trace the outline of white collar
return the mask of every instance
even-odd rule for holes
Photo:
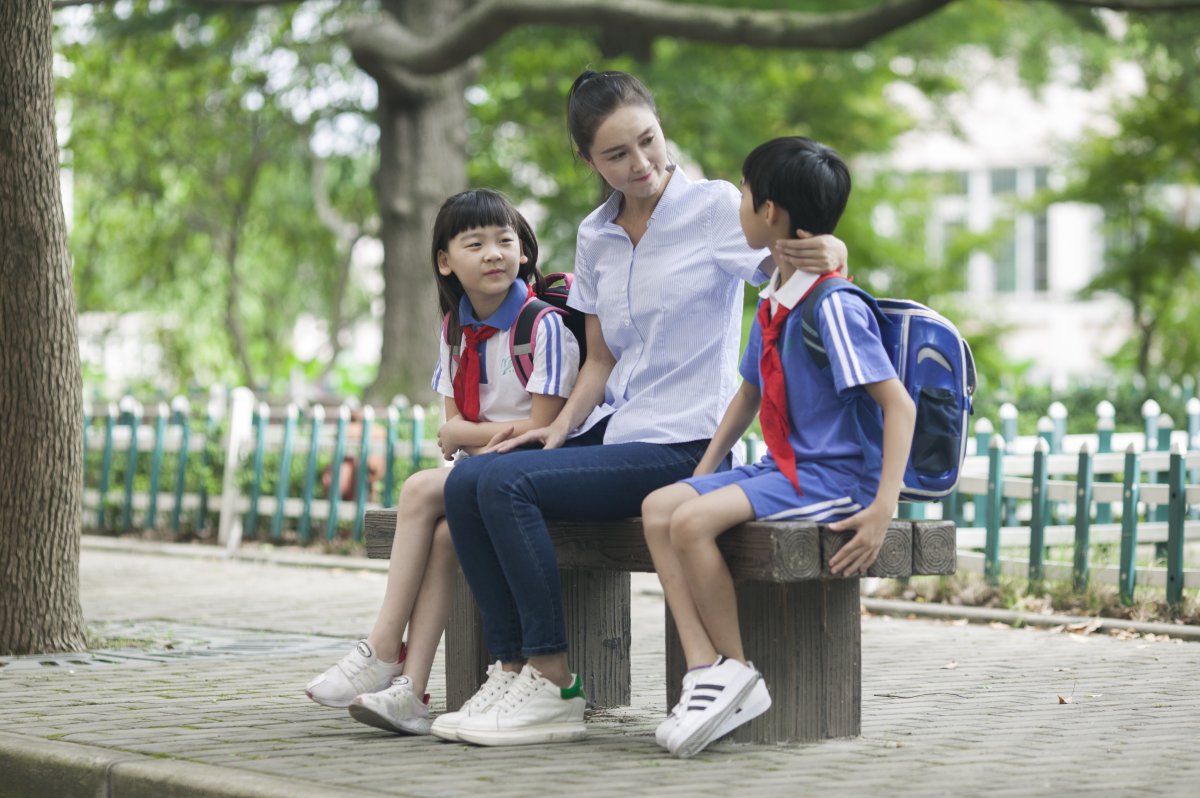
[[[780,276],[780,272],[777,266],[766,288],[760,293],[760,297],[771,300],[771,313],[775,312],[780,304],[792,311],[821,275],[797,270],[781,287],[778,283]]]

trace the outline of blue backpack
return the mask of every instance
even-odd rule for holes
[[[950,321],[924,305],[911,300],[877,299],[849,281],[837,276],[818,281],[801,305],[802,329],[805,345],[819,368],[828,368],[829,362],[819,330],[817,308],[822,300],[835,291],[851,291],[862,297],[878,318],[883,344],[898,375],[916,405],[916,419],[909,462],[904,475],[900,499],[906,501],[936,501],[948,495],[957,484],[966,450],[969,416],[973,410],[973,396],[976,386],[976,371],[970,347]],[[873,413],[869,419],[861,419],[876,435],[882,433]]]

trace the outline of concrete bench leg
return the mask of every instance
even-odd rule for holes
[[[733,739],[742,742],[771,743],[859,736],[861,720],[861,623],[858,579],[846,579],[777,584],[757,582],[738,582],[739,618],[746,655],[762,673],[774,701],[771,710],[735,732]],[[678,701],[682,676],[686,669],[676,630],[667,611],[667,694],[669,707]]]
[[[571,667],[584,676],[586,692],[592,705],[601,707],[624,706],[630,704],[630,654],[631,632],[630,605],[630,575],[626,572],[568,570],[561,574]],[[479,688],[489,663],[488,652],[483,639],[481,618],[468,584],[459,571],[445,639],[445,659],[448,709],[456,710]]]

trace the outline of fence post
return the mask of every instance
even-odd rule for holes
[[[276,506],[270,534],[271,540],[279,540],[282,536],[282,530],[285,506],[286,501],[290,493],[290,485],[291,463],[299,411],[295,402],[287,405],[281,457],[275,495],[276,501]]]
[[[386,508],[392,507],[394,503],[394,494],[396,485],[395,464],[395,457],[400,419],[400,410],[394,403],[387,408],[384,487],[382,499],[382,505]]]
[[[1189,452],[1200,449],[1200,398],[1193,396],[1186,402],[1187,428],[1187,443],[1185,450]],[[1200,484],[1200,469],[1193,469],[1187,477],[1188,484]],[[1188,511],[1188,516],[1194,519],[1200,517],[1200,505]]]
[[[169,408],[165,402],[157,402],[154,432],[154,443],[151,463],[149,491],[149,502],[146,515],[145,523],[148,528],[157,528],[157,506],[158,502],[162,463],[164,452],[167,422],[169,415]]]
[[[413,472],[420,470],[421,466],[422,445],[423,435],[423,426],[425,418],[425,410],[420,404],[411,406],[411,420],[412,440],[411,463]]]
[[[1039,590],[1043,577],[1043,568],[1045,548],[1044,534],[1047,518],[1047,501],[1046,497],[1047,483],[1046,459],[1048,455],[1048,445],[1045,440],[1039,439],[1035,445],[1031,483],[1031,511],[1028,577],[1031,591]]]
[[[207,521],[209,496],[207,478],[211,462],[211,449],[210,445],[215,435],[219,419],[225,411],[225,399],[222,398],[219,386],[213,386],[210,390],[207,404],[203,447],[201,453],[200,484],[198,489],[199,499],[196,527],[198,532],[202,532],[206,528]],[[232,395],[225,398],[232,402]]]
[[[1177,445],[1172,445],[1170,456],[1169,479],[1170,490],[1168,528],[1168,540],[1166,545],[1167,577],[1166,597],[1168,605],[1174,610],[1178,609],[1182,601],[1183,579],[1184,524],[1187,507],[1185,473],[1182,453]]]
[[[126,455],[126,470],[124,483],[124,495],[121,524],[123,531],[127,532],[132,529],[132,508],[138,457],[138,434],[142,418],[143,407],[131,395],[126,395],[120,401],[119,407],[120,413],[119,423],[125,423],[129,428],[129,444]]]
[[[326,538],[331,541],[335,538],[338,518],[338,509],[341,490],[340,483],[341,469],[345,448],[346,430],[350,420],[351,412],[349,404],[344,401],[339,408],[334,453],[330,468],[329,505],[329,512],[327,521]]]
[[[996,585],[999,581],[1000,566],[999,561],[999,543],[1002,509],[1003,487],[1003,462],[1004,440],[999,436],[994,436],[990,442],[988,450],[989,460],[986,524],[985,551],[985,578],[989,584]]]
[[[1018,436],[1018,411],[1015,405],[1010,402],[1004,402],[999,409],[1000,423],[1000,433],[1006,443],[1006,454],[1013,454]],[[1004,509],[1004,525],[1016,525],[1017,503],[1016,498],[1006,498],[1003,505]]]
[[[309,446],[306,461],[306,465],[302,490],[303,511],[298,528],[298,535],[301,541],[307,543],[311,534],[311,513],[319,451],[320,432],[325,418],[325,411],[323,406],[319,404],[311,407]]]
[[[258,516],[258,506],[261,495],[263,471],[265,458],[265,436],[270,417],[270,409],[266,402],[261,402],[256,405],[252,415],[252,427],[254,439],[253,474],[250,499],[250,504],[245,525],[245,536],[253,539],[257,538]]]
[[[1055,401],[1048,407],[1048,415],[1053,426],[1053,431],[1052,452],[1057,453],[1062,453],[1067,429],[1068,411],[1064,404],[1059,401]]]
[[[1096,406],[1098,443],[1097,454],[1112,453],[1112,441],[1115,425],[1115,407],[1107,400],[1103,400]],[[1110,524],[1112,520],[1112,505],[1107,502],[1099,502],[1096,507],[1096,524]],[[1097,480],[1107,482],[1111,480],[1111,474],[1096,475]]]
[[[356,510],[353,531],[353,539],[357,542],[361,541],[363,532],[365,509],[370,488],[370,480],[369,457],[371,429],[374,421],[374,408],[367,404],[362,411],[362,419],[360,449],[358,455],[358,468],[355,485],[356,491]]]
[[[186,478],[190,444],[190,404],[186,397],[176,396],[172,401],[173,420],[180,427],[180,436],[178,446],[177,468],[171,522],[171,528],[177,534],[180,528],[183,499],[186,487]]]
[[[231,392],[228,420],[228,436],[226,440],[224,470],[218,524],[218,544],[224,545],[229,552],[235,551],[240,545],[243,529],[239,510],[240,496],[237,477],[242,455],[250,438],[255,401],[254,394],[248,388],[238,387]]]
[[[1157,443],[1156,452],[1169,452],[1171,448],[1171,439],[1174,429],[1174,421],[1170,415],[1163,413],[1158,417]],[[1156,505],[1153,520],[1165,523],[1168,519],[1169,505]],[[1165,544],[1155,543],[1156,560],[1164,560],[1166,555]],[[1155,472],[1155,483],[1165,484],[1168,479],[1168,472]]]
[[[104,436],[98,493],[97,527],[103,533],[106,523],[106,513],[107,495],[110,484],[113,453],[113,444],[114,428],[119,412],[115,403],[109,403],[106,408],[106,413],[104,425]]]
[[[1088,560],[1090,548],[1090,516],[1093,491],[1093,461],[1086,443],[1080,447],[1076,480],[1076,497],[1074,563],[1075,589],[1079,591],[1085,590],[1088,577]]]
[[[994,431],[991,421],[986,418],[980,418],[975,423],[974,429],[975,433],[976,456],[986,456],[989,452],[990,444]],[[973,525],[982,526],[986,525],[987,511],[988,504],[986,495],[974,494],[972,498],[973,510]]]
[[[1060,453],[1056,440],[1054,422],[1047,416],[1040,416],[1037,423],[1037,430],[1038,438],[1046,443],[1049,454],[1056,454]],[[1059,502],[1050,502],[1047,506],[1048,518],[1050,523],[1057,524],[1059,520]]]
[[[1136,556],[1138,515],[1137,510],[1140,492],[1140,462],[1132,444],[1126,449],[1124,473],[1122,522],[1120,558],[1119,587],[1120,598],[1123,604],[1129,605],[1133,603],[1134,590],[1136,585]]]

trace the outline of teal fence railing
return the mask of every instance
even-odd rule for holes
[[[346,402],[336,407],[268,406],[244,388],[213,397],[199,413],[182,397],[147,410],[131,397],[84,415],[85,526],[107,531],[153,529],[212,537],[230,549],[247,540],[308,543],[321,539],[362,539],[364,513],[368,508],[392,506],[408,473],[443,462],[434,439],[441,415],[437,407],[413,406],[401,398],[384,408]],[[1037,423],[1037,435],[1018,436],[1018,413],[1010,404],[1000,408],[998,432],[988,419],[976,420],[958,490],[940,504],[901,505],[901,515],[912,518],[951,518],[958,524],[959,570],[978,572],[994,584],[1004,577],[1070,583],[1080,592],[1093,583],[1116,585],[1123,601],[1132,602],[1138,587],[1164,590],[1168,603],[1178,606],[1186,590],[1200,589],[1200,570],[1185,567],[1200,560],[1200,399],[1187,401],[1187,419],[1179,428],[1150,401],[1144,407],[1141,431],[1115,432],[1111,405],[1101,401],[1091,433],[1067,434],[1066,410],[1056,402]],[[747,438],[747,453],[752,459],[762,452],[761,442]]]

